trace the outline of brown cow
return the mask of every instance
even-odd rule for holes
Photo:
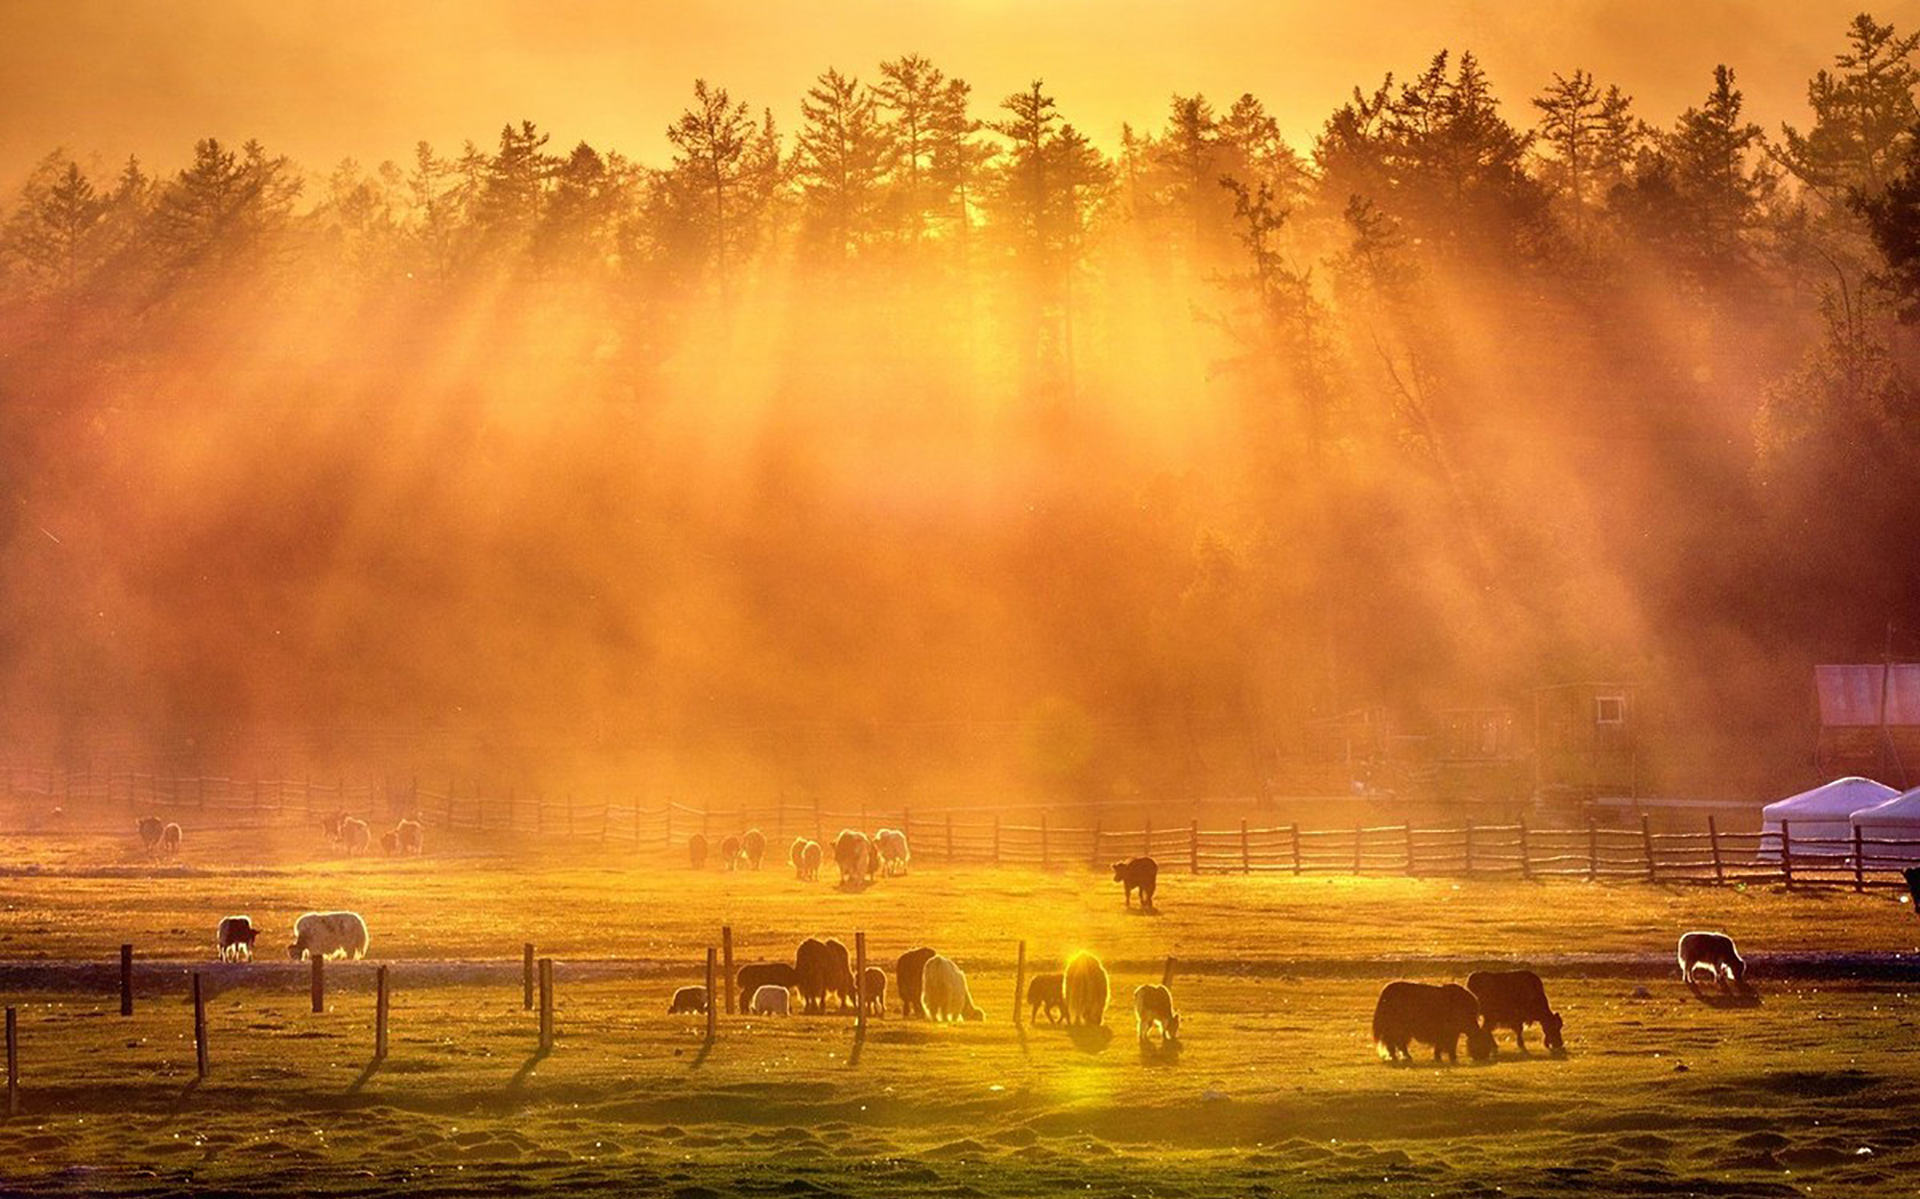
[[[904,1016],[927,1018],[927,1013],[924,1003],[924,973],[926,962],[938,954],[933,948],[920,947],[904,953],[897,959],[895,975],[896,989],[900,999]]]
[[[1416,1040],[1433,1046],[1434,1059],[1456,1062],[1459,1038],[1466,1035],[1469,1053],[1476,1060],[1487,1060],[1494,1055],[1493,1037],[1481,1026],[1479,1004],[1471,992],[1457,983],[1440,986],[1404,981],[1389,982],[1378,998],[1372,1024],[1372,1037],[1389,1061],[1400,1057],[1411,1061],[1409,1043]]]
[[[765,835],[759,829],[749,829],[741,838],[741,848],[751,868],[756,871],[760,870],[766,846]]]
[[[1479,1003],[1483,1026],[1489,1034],[1503,1027],[1513,1029],[1519,1051],[1527,1052],[1523,1029],[1527,1023],[1538,1022],[1541,1026],[1545,1046],[1551,1053],[1563,1050],[1563,1018],[1550,1009],[1542,981],[1536,973],[1528,970],[1510,971],[1477,971],[1470,974],[1466,984]]]
[[[696,833],[689,837],[687,844],[690,866],[693,870],[700,870],[704,868],[708,854],[708,841],[704,835]]]
[[[793,990],[800,985],[800,979],[795,967],[784,962],[751,964],[738,969],[735,976],[735,984],[739,991],[739,1011],[747,1012],[752,995],[762,986],[782,986]]]
[[[829,995],[837,997],[841,1011],[848,1011],[855,1001],[854,986],[848,952],[845,945],[833,938],[823,942],[815,938],[808,938],[797,948],[795,964],[805,1012],[809,1014],[824,1013]]]
[[[877,966],[867,966],[860,980],[860,1003],[870,1015],[879,1015],[884,1016],[886,1007],[887,980],[884,970]]]
[[[1041,1012],[1044,1008],[1051,1023],[1057,1023],[1066,1016],[1064,989],[1064,975],[1059,972],[1037,974],[1029,984],[1026,999],[1032,1010],[1032,1022],[1037,1023]]]
[[[1127,907],[1131,908],[1131,896],[1137,889],[1142,897],[1143,911],[1153,911],[1158,869],[1157,862],[1150,857],[1137,857],[1126,861],[1113,863],[1113,879],[1123,883]]]

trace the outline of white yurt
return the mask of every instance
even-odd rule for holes
[[[1849,819],[1864,840],[1894,840],[1915,842],[1910,845],[1878,846],[1863,846],[1862,858],[1869,866],[1878,865],[1889,867],[1920,864],[1920,788],[1915,788],[1894,797],[1881,804],[1853,814]]]
[[[1852,814],[1881,805],[1900,794],[1893,788],[1873,780],[1857,777],[1846,777],[1769,804],[1762,809],[1763,822],[1762,857],[1776,859],[1780,858],[1782,825],[1787,822],[1795,857],[1821,855],[1843,856],[1851,853]],[[1835,844],[1810,844],[1802,848],[1802,839],[1831,842]]]

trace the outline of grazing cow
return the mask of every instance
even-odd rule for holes
[[[924,1018],[928,1015],[924,1002],[924,972],[926,963],[938,953],[933,948],[919,947],[904,953],[897,959],[895,974],[896,990],[900,998],[903,1015],[910,1018],[916,1016]]]
[[[1029,983],[1026,1000],[1032,1011],[1031,1022],[1037,1023],[1041,1012],[1045,1010],[1050,1023],[1057,1023],[1066,1016],[1063,974],[1059,972],[1037,974]]]
[[[1123,883],[1126,906],[1130,908],[1132,895],[1137,889],[1141,895],[1143,910],[1153,911],[1158,869],[1157,863],[1152,857],[1136,857],[1123,862],[1117,862],[1112,865],[1113,879]]]
[[[1133,994],[1133,1004],[1136,1016],[1136,1029],[1138,1040],[1143,1046],[1149,1043],[1151,1033],[1157,1025],[1164,1045],[1179,1040],[1180,1015],[1173,1011],[1170,990],[1156,983],[1136,987]]]
[[[766,847],[765,835],[759,829],[749,829],[741,838],[742,850],[751,868],[756,871],[760,870]]]
[[[708,854],[708,841],[704,835],[696,833],[689,837],[687,844],[687,848],[691,869],[700,870],[704,868]]]
[[[1110,998],[1110,979],[1103,965],[1095,955],[1081,950],[1072,955],[1066,962],[1063,977],[1066,1022],[1070,1025],[1099,1026],[1104,1023],[1104,1014]]]
[[[902,875],[906,873],[910,856],[907,840],[904,831],[893,829],[880,829],[875,834],[873,840],[883,876]]]
[[[841,1012],[849,1010],[856,1001],[854,983],[848,952],[844,943],[830,938],[823,942],[809,937],[797,948],[795,966],[806,1013],[823,1013],[829,996],[836,996]]]
[[[365,958],[370,942],[366,921],[356,913],[348,911],[310,912],[302,915],[295,922],[295,939],[288,949],[291,960],[298,961],[305,957],[325,958],[337,956],[345,958]]]
[[[229,915],[220,921],[217,930],[217,947],[221,961],[252,960],[254,943],[260,931],[252,925],[249,917],[245,915]]]
[[[884,1015],[886,1007],[887,979],[884,970],[876,966],[867,966],[860,979],[860,1004],[871,1015]]]
[[[803,863],[803,877],[809,881],[817,881],[823,858],[823,850],[821,845],[817,842],[808,839],[804,852]]]
[[[834,851],[836,863],[840,874],[840,885],[844,888],[857,888],[865,886],[870,881],[873,858],[872,844],[868,837],[856,830],[845,829],[836,838]]]
[[[393,830],[397,837],[399,852],[403,854],[419,855],[423,853],[424,833],[422,825],[416,820],[409,818],[402,818]]]
[[[1479,1004],[1470,991],[1454,983],[1440,986],[1403,981],[1390,982],[1379,995],[1373,1018],[1371,1035],[1387,1060],[1411,1059],[1409,1043],[1416,1040],[1433,1046],[1435,1061],[1457,1062],[1458,1040],[1464,1034],[1473,1060],[1489,1060],[1495,1053],[1492,1035],[1481,1026]]]
[[[806,877],[805,859],[807,846],[812,843],[805,837],[795,837],[790,850],[790,861],[794,868],[796,879],[803,881]]]
[[[182,833],[180,825],[169,821],[163,827],[160,838],[159,847],[161,853],[167,855],[173,855],[178,853],[181,847]]]
[[[790,1014],[790,993],[786,987],[770,985],[758,988],[753,994],[747,1008],[748,1014],[785,1016]]]
[[[926,962],[923,980],[923,1000],[929,1018],[935,1021],[979,1021],[984,1019],[984,1012],[973,1003],[964,973],[948,958],[936,954]]]
[[[1706,968],[1723,990],[1745,990],[1746,964],[1737,951],[1734,941],[1722,932],[1691,931],[1683,935],[1678,941],[1678,962],[1687,985],[1697,991],[1695,971]]]
[[[670,1003],[669,1014],[705,1013],[708,1005],[706,988],[702,985],[693,985],[677,988]]]
[[[381,849],[384,856],[392,857],[398,850],[398,831],[390,830],[381,835]]]
[[[332,843],[336,843],[340,840],[342,826],[346,818],[346,812],[341,809],[334,809],[321,820],[320,827],[327,840]]]
[[[721,841],[719,853],[722,863],[722,869],[729,872],[737,869],[742,858],[741,839],[737,836],[729,835]]]
[[[156,817],[148,816],[139,819],[135,824],[146,853],[152,854],[158,845],[165,824]]]
[[[790,989],[799,987],[800,978],[794,966],[783,962],[770,963],[758,963],[739,968],[735,976],[735,985],[739,990],[739,1006],[743,1011],[748,1008],[752,995],[761,988],[770,985]]]
[[[358,818],[349,816],[342,823],[342,841],[349,856],[367,853],[371,843],[370,829],[366,822]]]
[[[1529,1023],[1540,1023],[1546,1049],[1556,1052],[1564,1049],[1562,1017],[1550,1009],[1542,981],[1536,973],[1528,970],[1510,971],[1476,971],[1469,975],[1466,985],[1479,1003],[1483,1026],[1490,1035],[1502,1027],[1514,1030],[1518,1049],[1525,1053],[1524,1026]]]

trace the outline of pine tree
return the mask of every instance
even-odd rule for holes
[[[1805,134],[1788,125],[1782,127],[1782,142],[1771,151],[1783,167],[1831,203],[1841,201],[1849,191],[1872,195],[1885,186],[1898,166],[1920,113],[1913,97],[1920,75],[1911,60],[1920,43],[1920,33],[1900,37],[1892,24],[1880,25],[1863,13],[1855,17],[1848,31],[1849,49],[1836,56],[1836,71],[1820,70],[1808,86],[1808,103],[1814,114],[1814,123]]]
[[[1702,107],[1690,107],[1680,118],[1673,132],[1662,140],[1661,152],[1672,164],[1673,187],[1682,206],[1695,258],[1702,263],[1730,263],[1742,257],[1742,240],[1776,185],[1777,178],[1762,154],[1764,143],[1761,127],[1743,118],[1743,98],[1732,70],[1722,64],[1714,69],[1714,84]]]
[[[5,252],[38,288],[64,295],[73,294],[100,264],[105,252],[102,235],[111,202],[100,194],[78,165],[58,150],[41,161],[22,190],[21,205],[0,235]]]
[[[779,153],[769,114],[757,129],[744,102],[734,102],[726,91],[697,78],[694,85],[694,101],[666,131],[674,150],[673,163],[663,177],[677,209],[686,218],[675,226],[695,238],[723,292],[729,288],[732,273],[745,247],[751,244],[753,219],[770,194],[768,179],[779,174]]]
[[[890,148],[878,121],[874,95],[856,80],[831,69],[819,77],[802,102],[803,124],[797,136],[796,173],[803,197],[806,230],[811,239],[834,258],[856,257],[874,237]]]
[[[161,192],[154,213],[156,242],[170,270],[181,271],[212,270],[238,266],[257,267],[266,261],[285,226],[302,185],[285,157],[269,157],[257,141],[246,142],[238,153],[209,138],[196,143],[194,158]]]

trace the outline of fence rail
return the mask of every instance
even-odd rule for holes
[[[1645,815],[1637,827],[1537,828],[1518,822],[1418,828],[1411,824],[1318,828],[1289,824],[1202,829],[1197,821],[1122,829],[1092,823],[1054,824],[1046,814],[1016,823],[982,809],[829,809],[816,801],[700,808],[667,800],[659,805],[493,790],[448,780],[443,788],[334,780],[162,776],[134,773],[70,775],[0,766],[6,797],[86,812],[119,811],[242,827],[316,825],[337,810],[378,822],[412,815],[435,827],[466,833],[585,841],[629,851],[683,852],[696,834],[711,842],[755,828],[767,836],[770,856],[784,861],[787,837],[829,842],[841,828],[899,828],[920,860],[1055,869],[1149,855],[1165,870],[1202,874],[1335,874],[1387,876],[1619,879],[1708,884],[1774,883],[1795,886],[1904,887],[1904,870],[1920,865],[1920,839],[1805,836],[1786,823],[1777,831],[1722,831],[1711,815],[1699,831],[1654,831]]]

